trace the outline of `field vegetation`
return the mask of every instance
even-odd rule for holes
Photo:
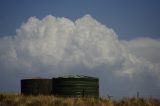
[[[160,106],[160,100],[158,99],[150,98],[146,99],[142,98],[134,98],[136,97],[130,98],[124,98],[119,100],[115,100],[104,98],[99,98],[83,97],[62,97],[48,96],[38,95],[40,96],[35,96],[31,95],[29,96],[17,94],[5,93],[0,93],[0,106]]]

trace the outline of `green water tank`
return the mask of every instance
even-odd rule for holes
[[[99,79],[94,77],[84,76],[66,76],[68,77],[63,77],[53,78],[52,81],[52,91],[53,95],[62,96],[69,96],[73,97],[77,96],[86,97],[98,97],[99,95]]]

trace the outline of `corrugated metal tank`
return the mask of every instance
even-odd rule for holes
[[[52,81],[53,85],[52,83],[53,93],[54,95],[63,96],[80,96],[84,97],[85,96],[98,97],[99,95],[99,79],[94,77],[82,76],[70,76],[68,77],[63,77],[53,78]]]
[[[22,79],[21,82],[21,92],[22,94],[31,95],[42,95],[40,94],[45,95],[50,95],[52,92],[52,79],[37,78],[32,78],[30,79]]]

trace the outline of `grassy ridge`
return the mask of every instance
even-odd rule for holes
[[[150,99],[136,98],[124,98],[120,100],[111,100],[104,98],[72,98],[70,97],[66,98],[62,97],[48,96],[38,95],[40,96],[27,96],[16,94],[12,94],[0,93],[0,106],[160,106],[160,100],[151,98]]]

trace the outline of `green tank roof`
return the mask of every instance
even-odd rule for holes
[[[82,75],[67,75],[69,76],[65,76],[57,77],[58,78],[86,78],[97,79],[99,78],[93,77]]]

